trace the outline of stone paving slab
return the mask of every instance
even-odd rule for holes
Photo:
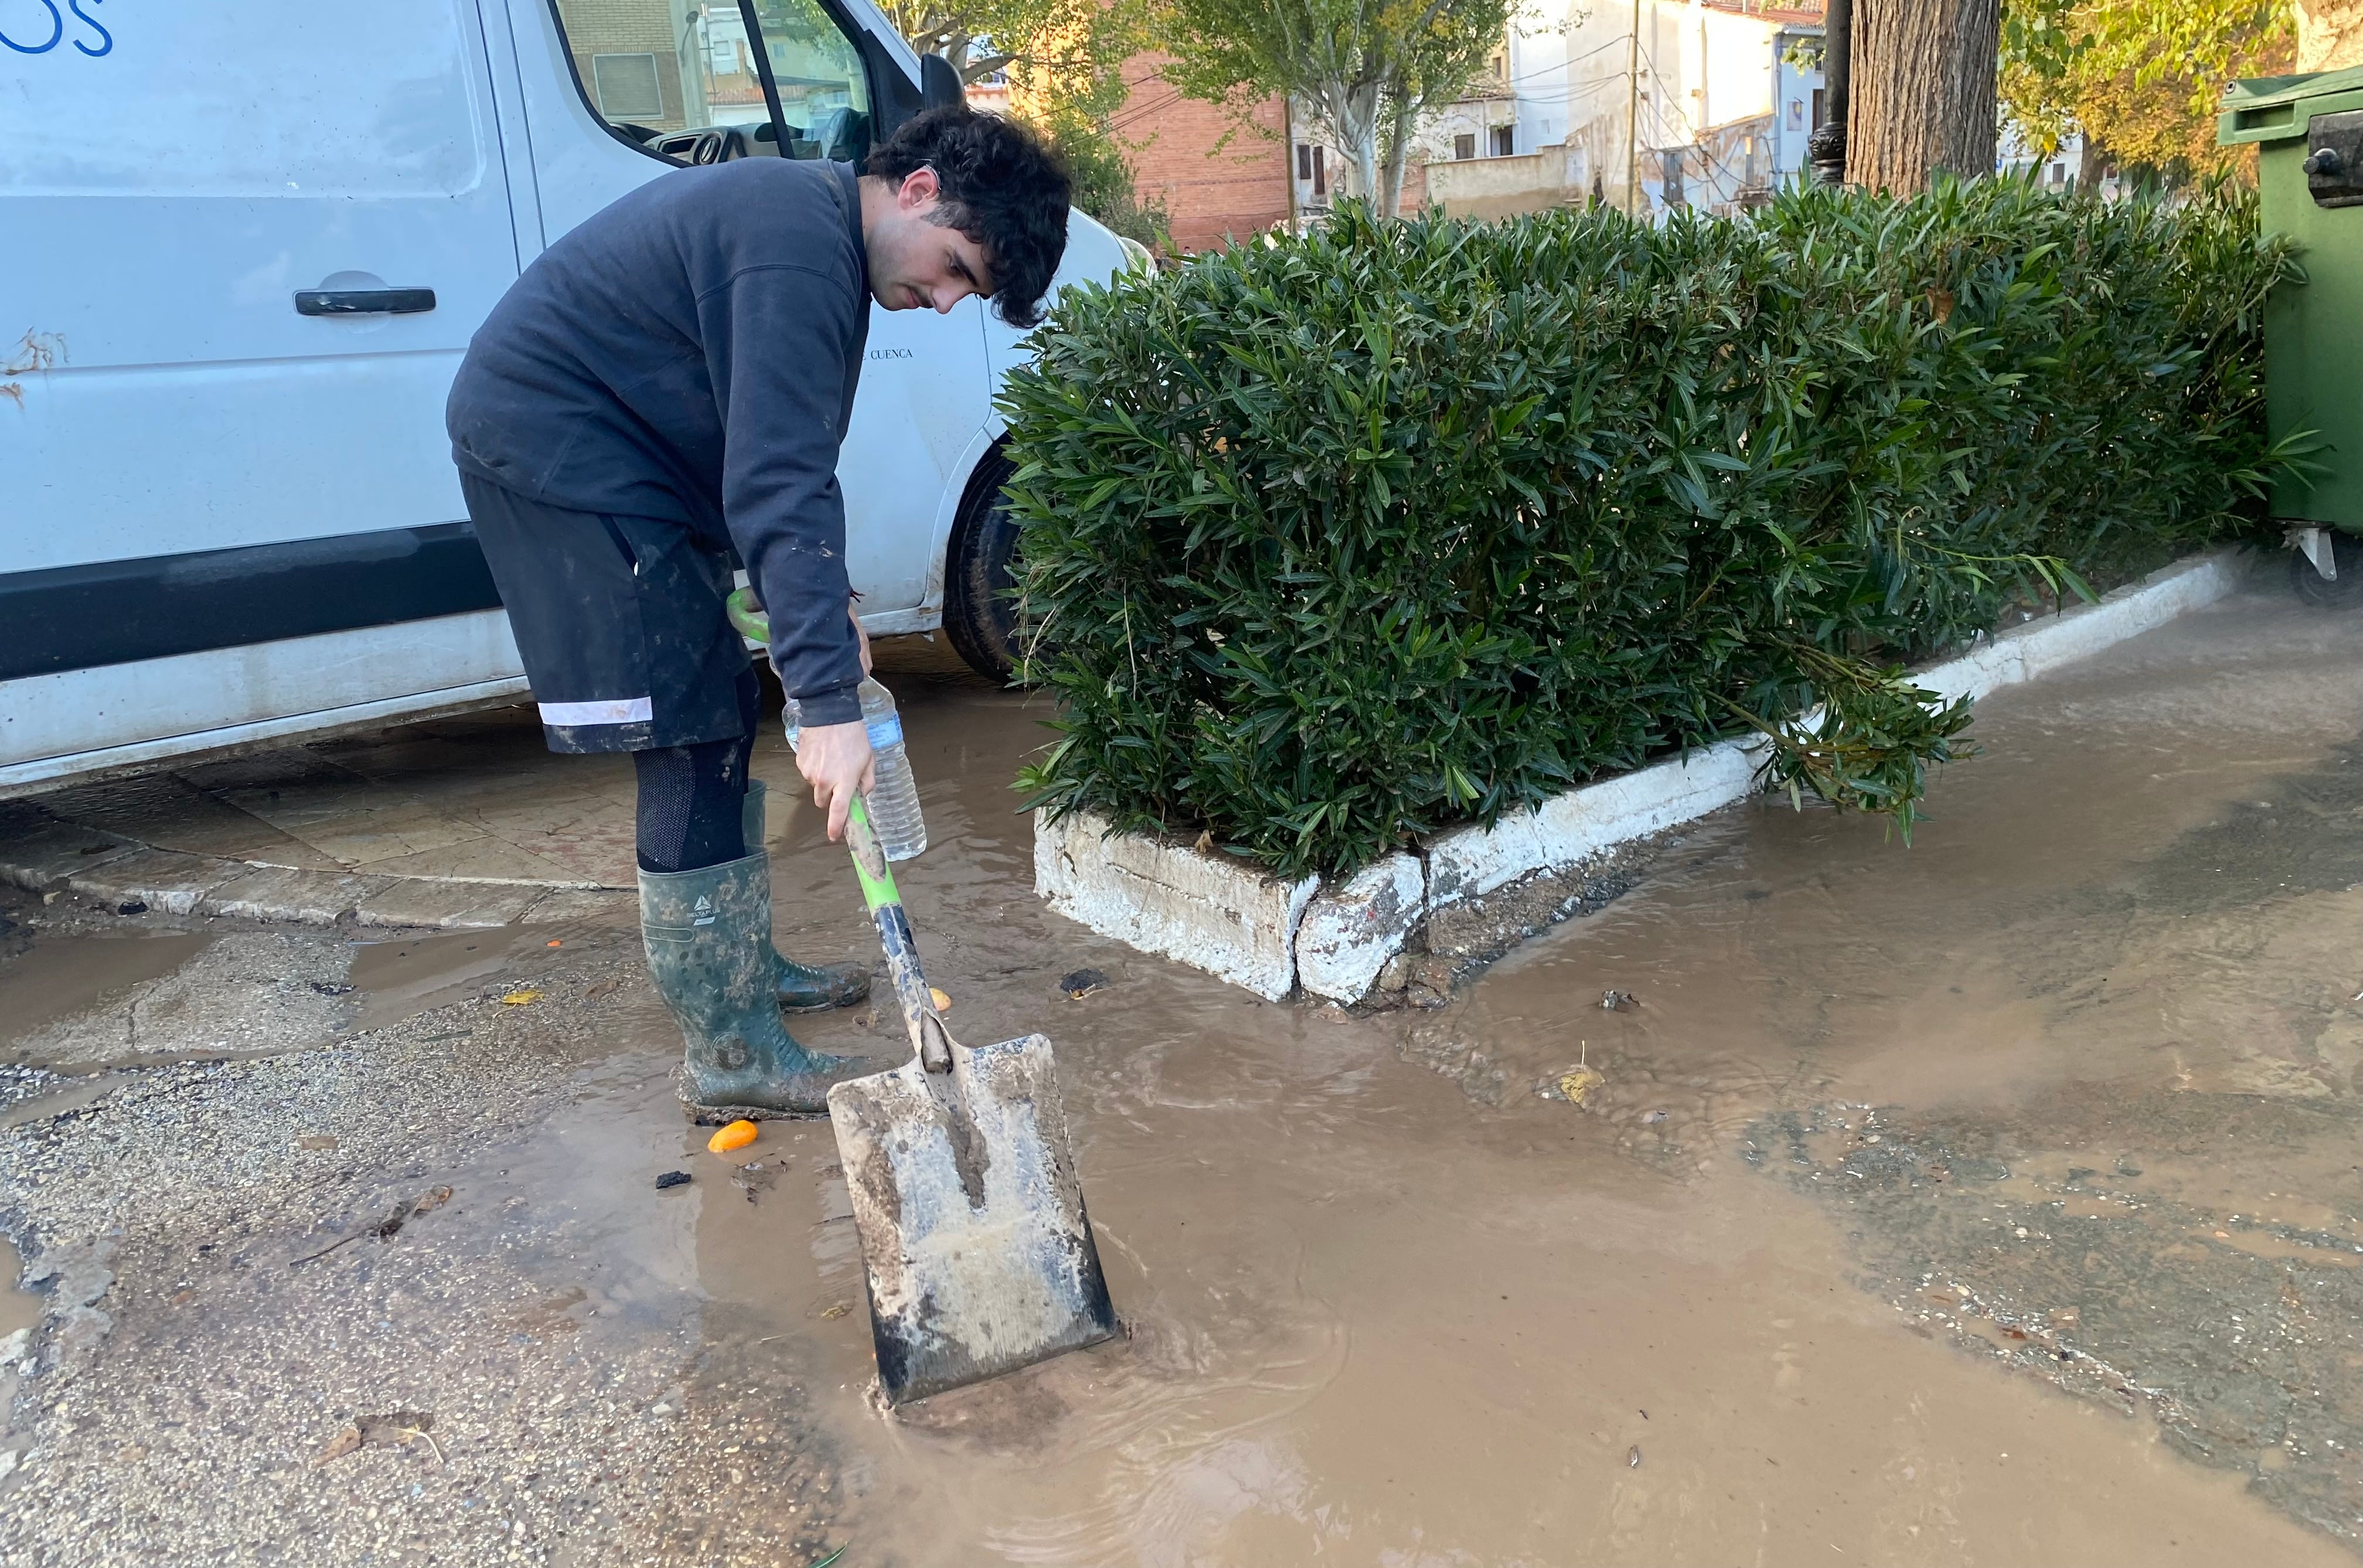
[[[352,915],[361,902],[390,889],[393,878],[284,868],[251,869],[249,874],[205,895],[197,912],[316,924],[334,924]]]
[[[535,924],[611,918],[631,902],[633,812],[629,774],[549,755],[529,710],[483,715],[189,766],[174,771],[64,788],[0,803],[0,881],[168,911],[317,924],[345,922],[381,928],[485,929],[527,920]]]
[[[523,925],[560,924],[582,921],[595,921],[637,911],[637,891],[617,889],[560,889],[546,893],[522,915]]]
[[[66,886],[75,892],[115,903],[141,902],[156,910],[178,915],[195,913],[211,893],[250,874],[252,867],[241,862],[148,847],[137,847],[125,854],[94,857],[96,865],[67,876]]]
[[[460,882],[421,878],[402,878],[362,899],[354,909],[356,922],[368,926],[478,929],[502,926],[517,921],[551,891],[545,887]]]
[[[91,871],[110,858],[119,858],[142,846],[133,842],[102,831],[44,817],[28,820],[19,812],[14,823],[0,823],[0,832],[6,834],[5,854],[0,854],[0,879],[39,892],[64,887],[72,877]]]

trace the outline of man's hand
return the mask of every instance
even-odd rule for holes
[[[867,793],[874,787],[874,758],[864,723],[857,722],[804,727],[797,735],[796,760],[800,775],[812,786],[815,804],[826,813],[826,835],[833,843],[843,839],[854,792]]]

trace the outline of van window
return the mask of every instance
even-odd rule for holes
[[[668,160],[696,164],[750,155],[860,161],[872,139],[871,98],[858,44],[817,0],[704,0],[685,6],[679,0],[553,0],[587,105],[623,138]],[[767,62],[785,138],[775,132],[762,69]]]
[[[476,6],[454,0],[374,6],[303,4],[269,9],[216,3],[111,7],[0,3],[0,191],[14,195],[143,194],[272,199],[291,197],[449,197],[476,191],[485,179],[491,116],[468,68],[471,50],[482,60]]]

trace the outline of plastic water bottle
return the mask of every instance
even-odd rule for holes
[[[903,861],[915,857],[926,848],[927,841],[914,774],[910,767],[898,713],[892,693],[878,680],[865,678],[859,688],[863,719],[875,758],[873,787],[866,797],[869,819],[890,861]],[[787,740],[794,749],[801,729],[796,701],[790,698],[786,713]]]

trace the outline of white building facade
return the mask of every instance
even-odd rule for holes
[[[1819,14],[1738,0],[1547,0],[1515,22],[1506,42],[1498,96],[1437,119],[1481,118],[1484,124],[1442,126],[1427,138],[1429,199],[1455,215],[1492,215],[1591,200],[1645,213],[1684,204],[1731,212],[1760,202],[1807,168],[1807,141],[1821,115]],[[1476,157],[1459,157],[1460,140],[1474,132]]]

